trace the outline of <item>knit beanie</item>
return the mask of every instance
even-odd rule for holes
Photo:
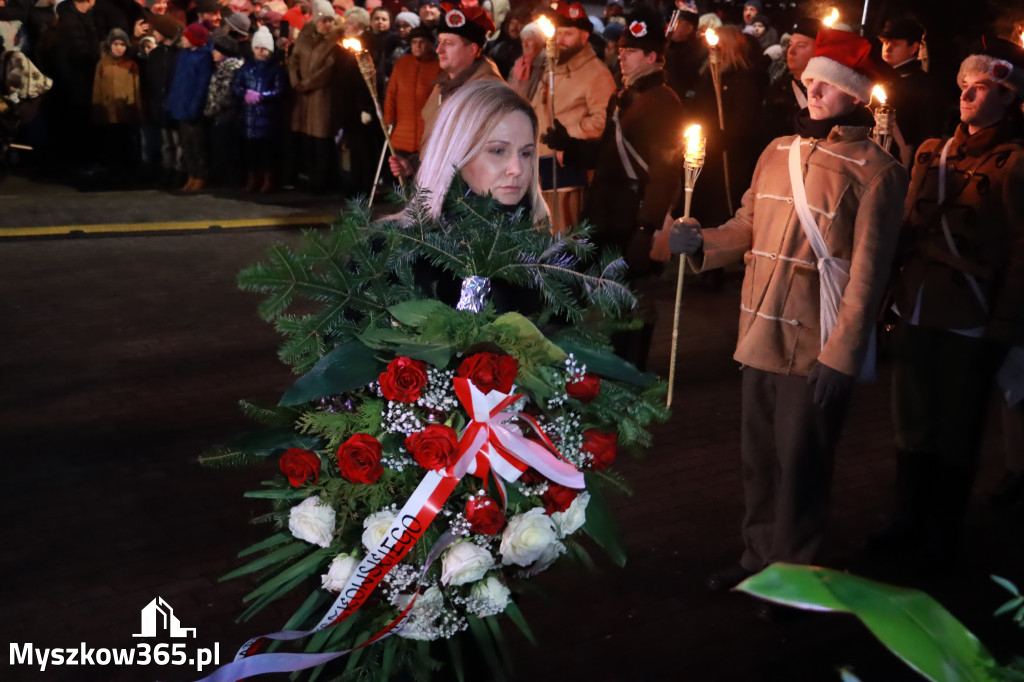
[[[263,48],[269,50],[272,54],[274,51],[274,39],[266,25],[260,26],[253,36],[251,43],[252,49]]]
[[[109,32],[105,43],[108,49],[115,41],[121,41],[126,47],[130,45],[130,40],[126,32],[120,28],[112,28]]]
[[[878,71],[871,59],[871,44],[865,39],[853,33],[828,28],[823,26],[816,37],[814,54],[800,77],[805,86],[811,80],[823,81],[832,85],[865,103],[870,101],[871,93]]]
[[[193,46],[198,47],[206,46],[209,35],[208,29],[199,22],[188,25],[185,29],[183,35]]]
[[[239,54],[239,47],[237,41],[225,34],[215,35],[213,42],[214,49],[227,57],[237,57]]]
[[[420,19],[418,15],[407,10],[400,11],[396,18],[396,24],[399,22],[404,22],[412,28],[416,28],[420,26]]]
[[[759,14],[762,10],[762,3],[758,0],[748,0],[743,4],[744,9],[749,6],[754,7]]]
[[[333,7],[328,0],[314,0],[311,9],[311,21],[318,21],[326,19],[333,19],[336,15]]]

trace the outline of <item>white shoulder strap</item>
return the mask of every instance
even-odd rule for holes
[[[823,238],[808,205],[801,169],[800,146],[800,137],[796,136],[791,143],[789,157],[789,169],[794,205],[804,232],[816,256],[819,261],[827,259],[830,255]]]

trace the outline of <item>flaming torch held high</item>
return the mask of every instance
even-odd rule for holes
[[[713,29],[709,28],[704,35],[709,47],[709,63],[716,99],[720,131],[724,133],[724,120],[721,77],[721,48],[719,44],[719,38]],[[725,184],[725,191],[729,214],[731,215],[734,209],[731,194],[728,157],[723,145],[722,153]]]
[[[704,164],[706,149],[706,140],[699,125],[692,125],[686,129],[683,136],[684,140],[684,218],[689,218],[693,189]],[[671,350],[666,407],[671,407],[673,396],[678,340],[681,311],[681,301],[686,261],[685,256],[681,256],[678,271]]]
[[[822,22],[826,27],[832,28],[839,18],[839,13],[837,8],[833,7],[829,15],[822,20]]]
[[[885,151],[889,152],[891,147],[895,130],[895,109],[888,105],[886,92],[879,86],[875,86],[872,91],[872,100],[877,102],[873,110],[875,124],[872,137]]]
[[[380,102],[377,87],[375,66],[369,51],[365,50],[359,40],[355,38],[349,38],[342,41],[342,46],[353,53],[356,57],[359,69],[373,100],[378,121],[384,134],[386,145],[392,156],[396,153],[392,143],[390,133],[383,120],[382,108]],[[404,185],[401,176],[398,177],[400,185]]]
[[[548,100],[551,125],[554,126],[555,121],[554,74],[558,59],[558,48],[555,38],[555,26],[546,16],[542,15],[535,21],[546,39],[546,61],[548,77]],[[558,162],[556,153],[552,153],[552,176],[553,208],[552,225],[559,226],[559,199],[558,194],[557,171]]]

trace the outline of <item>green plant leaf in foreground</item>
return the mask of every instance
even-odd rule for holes
[[[351,341],[336,348],[322,357],[309,372],[300,377],[286,390],[279,403],[280,407],[296,405],[327,396],[340,394],[362,386],[376,379],[385,366],[375,358],[373,350],[358,341]]]
[[[846,612],[857,616],[887,648],[925,678],[938,682],[983,682],[996,679],[997,662],[981,642],[940,604],[928,595],[918,590],[894,586],[853,575],[818,567],[777,563],[741,583],[736,590],[786,605],[809,610]]]

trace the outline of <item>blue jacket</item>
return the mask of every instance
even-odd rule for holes
[[[249,139],[264,139],[277,136],[283,131],[283,99],[287,85],[287,77],[283,67],[271,58],[267,60],[248,60],[235,75],[232,84],[232,93],[242,101],[242,115],[244,138]],[[260,93],[261,97],[259,102],[251,105],[244,102],[245,93],[251,89]]]
[[[179,53],[170,89],[167,96],[166,108],[171,118],[178,121],[194,121],[202,117],[210,81],[214,70],[212,51],[209,45],[192,50],[183,50]]]

